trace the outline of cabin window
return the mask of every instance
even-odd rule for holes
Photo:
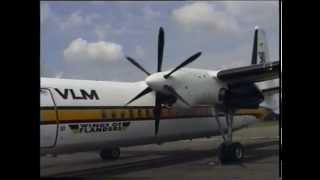
[[[150,109],[147,109],[146,112],[146,117],[149,118],[151,117]]]
[[[103,120],[107,119],[106,116],[107,116],[105,110],[101,110],[101,116]]]
[[[132,109],[129,109],[129,114],[130,118],[134,118],[134,114]]]
[[[126,114],[125,110],[121,110],[121,114],[120,112],[121,116],[121,118],[124,119],[126,115]]]
[[[173,118],[174,117],[173,110],[172,109],[168,109],[167,114],[168,117]]]
[[[146,109],[142,109],[141,112],[141,114],[142,118],[146,118]]]
[[[112,114],[112,119],[115,119],[116,117],[116,113],[113,109],[112,112],[111,116]]]
[[[141,117],[142,116],[142,112],[141,109],[138,109],[138,117]]]
[[[166,118],[168,117],[168,109],[163,108],[163,110],[162,108],[160,115],[161,113],[161,117]]]

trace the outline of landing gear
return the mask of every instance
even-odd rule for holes
[[[110,148],[102,149],[100,153],[100,157],[104,160],[115,160],[119,158],[120,156],[120,148],[118,147],[116,148]]]
[[[233,115],[232,111],[226,110],[225,117],[226,117],[227,133],[228,134],[225,134],[222,128],[221,123],[219,119],[219,115],[217,111],[215,113],[216,120],[221,134],[224,142],[219,146],[218,151],[218,157],[221,163],[230,162],[234,162],[241,161],[244,157],[244,149],[242,145],[240,143],[236,142],[232,142],[232,133],[233,119]]]
[[[230,144],[222,143],[219,148],[218,151],[218,155],[219,159],[222,163],[229,162],[235,162],[240,161],[243,159],[244,155],[244,151],[243,146],[239,143],[234,143]]]

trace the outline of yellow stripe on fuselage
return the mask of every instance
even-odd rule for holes
[[[59,122],[70,122],[101,121],[134,120],[148,120],[154,119],[153,108],[151,107],[149,108],[121,108],[99,109],[82,109],[84,108],[78,109],[74,108],[74,109],[58,109],[58,116]],[[177,110],[172,108],[170,109],[163,108],[161,114],[161,118],[168,119],[177,118],[208,117],[212,116],[211,112],[210,112],[208,107],[204,108],[205,107],[196,107],[188,110],[184,110],[178,113]],[[51,122],[56,121],[55,109],[42,109],[41,112],[42,116],[41,117],[41,121],[47,123]]]
[[[154,119],[153,108],[151,107],[149,108],[127,108],[93,109],[75,109],[58,109],[58,118],[59,122],[63,123],[74,122],[95,122],[104,121],[139,120],[150,120]],[[179,110],[173,108],[169,109],[163,108],[161,114],[161,119],[185,118],[208,117],[212,117],[211,107],[200,106],[189,109]],[[42,109],[40,113],[41,113],[41,122],[46,123],[57,123],[56,110],[52,109]],[[241,109],[236,111],[235,115],[252,115],[259,119],[263,117],[266,111],[262,108],[257,109]]]
[[[41,121],[56,121],[57,119],[57,115],[55,110],[40,110],[40,117]]]
[[[59,110],[58,113],[59,120],[85,120],[89,119],[94,120],[102,119],[102,110]]]

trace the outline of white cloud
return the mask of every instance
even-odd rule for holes
[[[118,44],[110,42],[101,41],[97,42],[87,42],[87,41],[80,38],[73,40],[69,45],[64,51],[64,56],[65,60],[70,61],[96,61],[109,62],[116,61],[122,58],[123,56],[122,46]]]
[[[235,18],[230,14],[225,11],[219,10],[213,6],[206,2],[193,2],[195,3],[188,4],[174,10],[172,13],[173,18],[180,24],[188,28],[198,27],[201,28],[205,27],[208,28],[213,31],[235,31],[237,30],[239,25]]]
[[[54,24],[54,26],[56,26],[61,30],[69,30],[73,28],[77,28],[85,26],[95,26],[95,21],[101,17],[100,15],[96,13],[92,13],[88,14],[83,13],[79,10],[67,15],[62,15],[54,11],[48,3],[41,3],[40,10],[40,19],[42,26],[45,22],[50,21],[50,24]]]
[[[157,11],[153,10],[150,6],[146,6],[142,9],[144,17],[145,18],[148,20],[154,20],[152,19],[160,17],[160,15],[161,15],[159,11]]]
[[[173,9],[172,15],[173,19],[180,25],[187,29],[206,29],[212,32],[238,32],[242,30],[246,31],[250,29],[244,29],[244,27],[248,27],[253,28],[256,24],[263,28],[266,28],[274,30],[278,27],[278,19],[279,9],[277,1],[261,2],[255,2],[251,1],[247,2],[225,1],[220,2],[197,2],[189,3],[174,10]]]
[[[74,12],[68,16],[60,19],[59,25],[62,30],[78,27],[90,25],[94,25],[94,23],[93,21],[100,17],[99,15],[94,13],[94,14],[83,15],[80,11],[75,11],[77,12]]]
[[[279,10],[278,7],[278,3],[274,1],[266,2],[235,2],[225,1],[224,4],[226,8],[226,11],[235,16],[239,17],[239,21],[240,20],[247,22],[260,22],[264,21],[273,22],[277,19],[275,19],[275,14],[277,14]]]

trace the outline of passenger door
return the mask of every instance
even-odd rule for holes
[[[53,97],[49,89],[42,88],[41,90],[40,88],[40,102],[41,100],[40,107],[40,147],[43,148],[47,148],[54,147],[56,143],[57,135],[58,131],[58,125],[57,112]]]

